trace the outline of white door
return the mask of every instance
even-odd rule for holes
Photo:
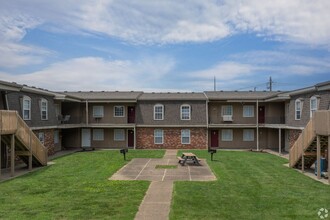
[[[82,146],[83,148],[90,147],[91,147],[91,130],[89,129],[82,129]]]

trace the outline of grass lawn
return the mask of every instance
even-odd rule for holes
[[[320,183],[282,165],[289,161],[266,153],[242,152],[218,151],[213,157],[218,161],[210,161],[210,155],[205,151],[191,151],[201,158],[207,158],[208,163],[218,179],[217,181],[211,182],[175,182],[170,215],[170,219],[282,219],[320,219],[317,214],[319,208],[327,208],[330,212],[330,186]]]
[[[85,152],[77,153],[54,160],[55,164],[37,171],[0,184],[0,219],[133,219],[150,183],[146,181],[109,181],[108,178],[126,163],[119,151],[105,151]],[[127,155],[127,159],[136,158],[150,158],[154,157],[161,158],[165,151],[138,151],[130,150]]]

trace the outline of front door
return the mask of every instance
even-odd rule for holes
[[[128,106],[128,123],[135,123],[135,107],[133,106]]]
[[[258,123],[262,123],[261,124],[265,123],[265,106],[259,106],[258,115]]]
[[[134,146],[134,130],[128,130],[128,147],[133,148]]]
[[[91,147],[91,130],[89,129],[82,129],[82,148],[86,148]]]
[[[217,145],[219,144],[218,141],[218,139],[219,141],[218,136],[219,138],[218,133],[219,135],[218,130],[211,130],[211,146],[212,148],[216,148],[220,146]]]

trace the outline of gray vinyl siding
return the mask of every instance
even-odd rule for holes
[[[288,126],[299,127],[305,127],[308,122],[309,122],[310,118],[310,98],[313,96],[319,96],[318,101],[319,99],[318,106],[318,110],[327,110],[329,109],[330,101],[330,91],[326,91],[322,92],[317,92],[298,95],[292,96],[289,105],[287,120],[286,121]],[[297,99],[301,99],[302,104],[301,119],[299,120],[295,120],[295,102]]]
[[[138,125],[195,125],[207,125],[206,116],[206,101],[138,101],[138,104],[136,108],[136,119]],[[191,120],[181,120],[180,115],[180,111],[181,105],[186,105],[186,104],[191,106]],[[154,120],[154,107],[156,104],[160,104],[164,105],[164,120]]]
[[[27,96],[31,98],[31,120],[25,120],[28,126],[32,127],[53,126],[57,125],[58,122],[55,114],[55,110],[53,97],[49,96],[40,95],[31,93],[15,92],[11,92],[7,95],[9,111],[10,110],[14,110],[18,112],[21,117],[22,117],[22,102],[23,96]],[[41,120],[40,102],[42,98],[46,99],[48,102],[48,120]]]

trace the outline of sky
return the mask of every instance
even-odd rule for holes
[[[0,80],[20,83],[56,91],[161,91],[207,91],[214,90],[214,78],[217,90],[255,90],[260,91],[269,89],[269,78],[272,77],[272,89],[284,91],[305,87],[330,80],[330,0],[275,0],[271,1],[253,0],[160,0],[156,1],[140,0],[46,0],[0,0]]]

